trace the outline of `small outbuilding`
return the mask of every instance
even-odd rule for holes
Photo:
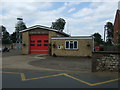
[[[25,54],[47,54],[59,56],[92,56],[93,44],[93,37],[91,36],[71,36],[63,32],[59,32],[58,30],[52,29],[48,27],[39,25],[35,25],[35,26],[30,27],[24,30],[20,31],[22,34],[22,53]]]
[[[55,37],[51,38],[53,47],[52,48],[52,55],[61,56],[92,56],[93,44],[93,37],[89,36],[73,36],[71,37]]]

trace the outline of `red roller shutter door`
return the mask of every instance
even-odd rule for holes
[[[33,54],[48,54],[48,35],[31,35],[30,38],[30,53]]]

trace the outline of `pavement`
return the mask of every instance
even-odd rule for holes
[[[44,69],[48,70],[52,70],[50,69],[40,67],[42,68],[39,68],[38,67],[28,64],[28,63],[32,61],[43,59],[43,57],[39,58],[40,59],[36,58],[35,59],[35,55],[31,56],[33,55],[23,55],[20,53],[15,54],[17,55],[10,53],[13,51],[9,52],[3,53],[2,60],[2,68],[5,69],[3,68],[14,69],[22,69],[37,70],[44,70],[42,69],[46,70]]]
[[[22,69],[37,70],[47,70],[62,71],[76,71],[80,72],[78,71],[87,72],[91,72],[91,60],[90,58],[86,58],[72,57],[54,57],[47,55],[36,55],[32,54],[31,56],[31,54],[27,55],[22,55],[21,52],[18,51],[18,52],[15,50],[11,50],[10,52],[6,52],[2,54],[2,68],[15,69]]]

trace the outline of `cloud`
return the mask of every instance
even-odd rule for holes
[[[79,5],[81,2],[77,1],[78,2],[65,2],[64,5],[67,6]]]
[[[92,14],[93,10],[90,8],[83,8],[83,9],[78,11],[78,12],[72,15],[75,17],[84,17],[88,15]]]
[[[23,0],[1,0],[1,2],[14,2],[12,3],[17,2],[51,2],[55,0],[25,0],[27,1]]]
[[[65,19],[66,21],[65,32],[71,32],[71,35],[90,35],[96,32],[99,32],[102,36],[103,34],[104,26],[106,22],[106,20],[114,21],[115,13],[117,9],[117,2],[92,2],[88,5],[86,5],[84,9],[84,7],[81,7],[83,3],[81,2],[67,2],[63,3],[60,7],[56,8],[54,6],[53,2],[36,2],[38,3],[28,2],[23,3],[18,2],[14,2],[10,3],[11,2],[5,2],[2,7],[2,11],[4,11],[1,16],[2,16],[2,21],[4,21],[0,24],[3,24],[11,34],[14,30],[15,32],[15,25],[17,21],[16,18],[20,16],[22,16],[24,20],[24,21],[28,27],[39,24],[40,25],[51,26],[52,22],[56,20],[57,18],[61,17]],[[83,2],[86,3],[88,2]],[[60,3],[55,3],[58,4]]]
[[[29,25],[34,24],[34,21],[38,21],[40,17],[41,18],[42,18],[49,14],[49,13],[43,15],[45,16],[38,17],[40,16],[39,14],[41,13],[38,13],[43,11],[41,10],[47,10],[45,9],[51,8],[52,4],[51,2],[45,2],[47,3],[43,2],[39,3],[25,2],[24,3],[20,2],[13,2],[15,3],[11,2],[5,2],[4,4],[3,2],[2,11],[2,12],[5,11],[7,12],[2,13],[2,22],[0,24],[3,24],[11,34],[13,32],[15,31],[15,25],[17,22],[16,18],[22,16],[25,22],[28,22],[26,23],[29,27]],[[31,22],[28,21],[32,20],[31,21]]]
[[[83,35],[92,33],[97,32],[99,32],[103,37],[104,25],[106,24],[106,20],[109,20],[113,22],[114,24],[115,11],[116,13],[117,7],[117,2],[104,2],[96,3],[98,2],[94,2],[92,3],[87,7],[81,9],[77,12],[72,15],[73,16],[71,17],[76,19],[76,21],[73,19],[71,19],[71,23],[72,21],[71,25],[72,24],[77,23],[77,27],[79,23],[80,28],[81,27],[80,29],[76,29],[76,31]],[[73,33],[72,31],[73,35],[78,34],[73,31]],[[71,31],[73,28],[72,26]]]
[[[38,24],[47,26],[51,26],[52,22],[56,20],[58,18],[63,16],[62,13],[66,8],[66,7],[63,3],[63,6],[56,9],[56,8],[49,10],[49,9],[54,7],[52,5],[54,4],[51,2],[26,2],[22,3],[24,2],[6,2],[2,3],[4,4],[2,7],[2,11],[7,11],[1,14],[3,15],[1,15],[2,17],[0,21],[4,21],[2,22],[0,22],[0,24],[4,25],[10,33],[14,32],[15,30],[15,24],[17,23],[17,19],[15,18],[22,16],[24,20],[24,21],[28,27],[31,26],[36,25]]]
[[[46,2],[37,3],[39,2],[4,2],[2,7],[4,8],[2,9],[6,9],[8,11],[15,10],[20,12],[24,12],[24,10],[27,10],[29,12],[34,11],[38,9],[42,10],[43,9],[47,9],[51,7],[52,5],[52,3],[48,2],[44,3]]]
[[[67,12],[70,13],[76,10],[76,8],[72,8]]]
[[[120,0],[25,0],[27,1],[23,0],[1,0],[1,2],[118,2]]]

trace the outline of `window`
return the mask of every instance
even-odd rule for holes
[[[41,44],[37,44],[37,46],[41,46]]]
[[[69,48],[69,41],[66,41],[66,49]]]
[[[33,40],[31,40],[31,42],[36,42]]]
[[[44,46],[48,46],[48,44],[44,44]]]
[[[30,46],[35,46],[35,44],[30,44]]]
[[[73,49],[73,46],[74,42],[72,41],[70,41],[70,49]]]
[[[74,49],[75,49],[79,48],[77,46],[77,41],[74,41]]]
[[[41,40],[36,41],[39,42],[41,42]]]
[[[66,41],[65,44],[65,49],[78,49],[78,41]]]
[[[44,40],[44,42],[48,42],[48,40]]]

